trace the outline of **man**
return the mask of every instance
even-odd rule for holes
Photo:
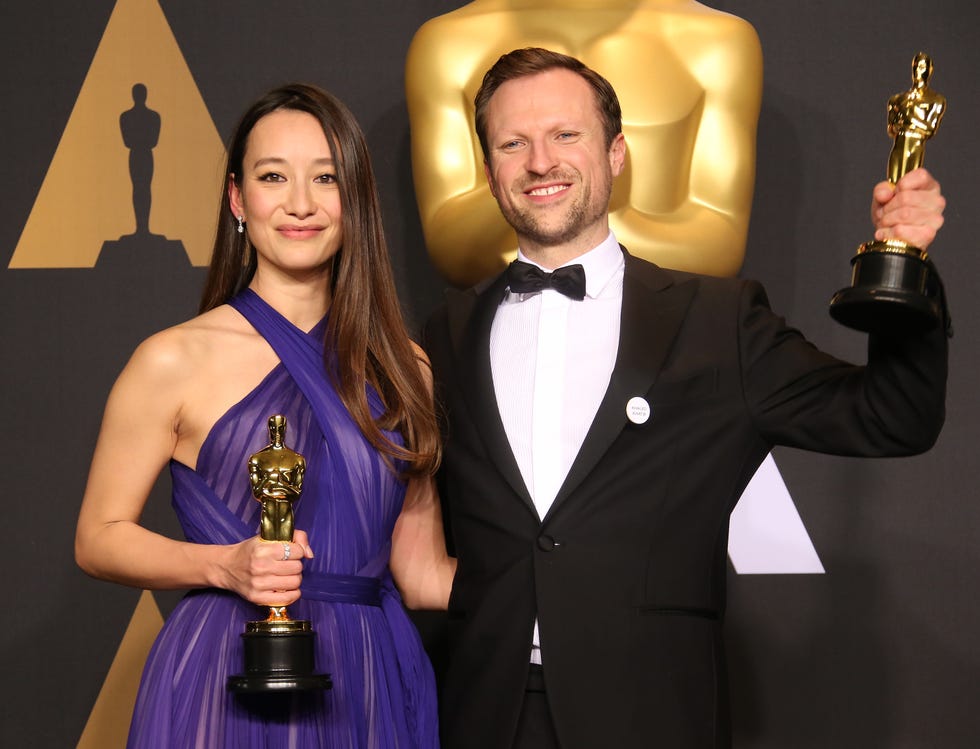
[[[665,270],[629,255],[608,231],[608,200],[625,155],[618,100],[607,81],[572,58],[536,48],[504,54],[488,73],[476,98],[476,122],[491,190],[518,237],[520,260],[556,274],[550,278],[520,264],[470,292],[456,292],[425,329],[446,430],[442,486],[458,568],[449,607],[450,659],[441,707],[445,748],[728,747],[730,741],[722,631],[729,513],[760,462],[775,444],[852,455],[906,455],[927,450],[937,438],[945,413],[946,331],[871,337],[867,367],[852,366],[818,351],[771,312],[759,284]],[[920,169],[897,183],[875,186],[873,209],[877,240],[899,236],[920,247],[929,245],[942,222],[944,200],[935,179]]]

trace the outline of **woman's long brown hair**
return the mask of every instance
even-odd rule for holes
[[[419,367],[423,365],[410,342],[398,300],[384,234],[375,178],[363,133],[348,108],[328,92],[308,84],[291,84],[273,90],[252,105],[242,117],[229,143],[226,174],[240,186],[248,137],[258,120],[281,108],[309,113],[320,122],[335,162],[341,201],[343,244],[334,257],[329,279],[331,304],[325,336],[326,350],[335,352],[336,368],[325,363],[340,397],[366,439],[393,465],[394,459],[407,461],[406,475],[432,475],[440,462],[439,434],[430,391]],[[215,244],[200,306],[201,313],[225,303],[250,283],[256,268],[256,257],[245,232],[239,234],[226,189],[220,202]],[[376,421],[369,410],[365,382],[376,388],[386,410]],[[382,430],[399,431],[405,442],[404,448],[389,440]]]

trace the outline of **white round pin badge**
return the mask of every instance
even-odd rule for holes
[[[630,399],[626,405],[626,414],[629,421],[635,424],[643,424],[648,420],[651,414],[651,409],[647,401],[643,397],[635,396]]]

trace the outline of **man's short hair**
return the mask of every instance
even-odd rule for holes
[[[602,76],[574,57],[542,48],[531,47],[514,50],[501,56],[485,75],[481,86],[475,97],[475,127],[485,159],[489,156],[487,137],[487,111],[490,100],[499,87],[506,82],[555,69],[567,69],[577,74],[587,82],[594,92],[596,105],[602,121],[607,149],[622,130],[622,111],[617,95],[611,84]]]

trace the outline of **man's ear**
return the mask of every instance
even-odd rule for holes
[[[626,153],[626,144],[625,137],[621,131],[614,138],[609,149],[609,157],[611,170],[614,177],[618,176],[624,169]]]

